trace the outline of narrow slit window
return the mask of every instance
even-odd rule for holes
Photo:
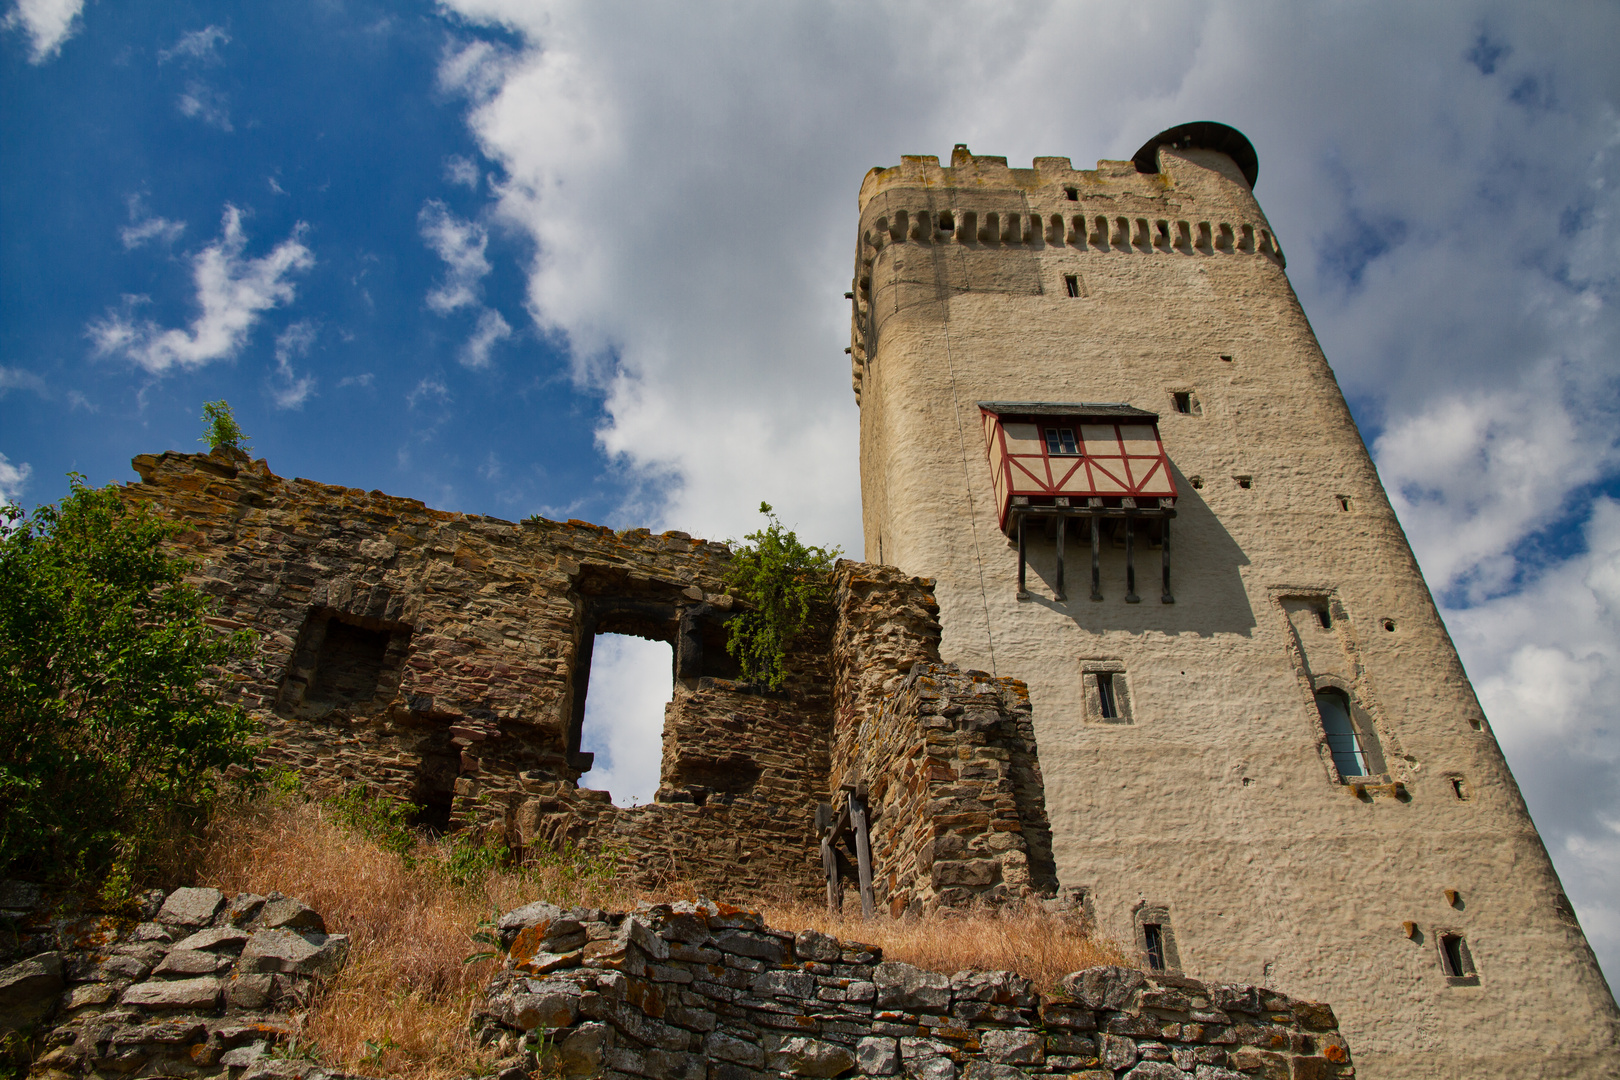
[[[1442,963],[1445,975],[1453,979],[1466,979],[1476,974],[1464,936],[1460,934],[1442,934],[1439,941]]]
[[[1081,294],[1078,275],[1065,275],[1063,279],[1067,296],[1073,298],[1078,298]]]
[[[1350,511],[1351,507],[1351,500],[1349,496],[1341,495],[1336,497],[1341,511],[1346,512]]]
[[[1182,414],[1191,414],[1192,410],[1192,394],[1188,391],[1178,391],[1172,393],[1174,408],[1176,412]]]
[[[1329,609],[1326,606],[1317,608],[1315,613],[1319,625],[1324,629],[1332,629],[1333,623],[1331,614]]]
[[[1045,428],[1045,436],[1048,454],[1054,456],[1078,456],[1079,451],[1073,428]]]
[[[1466,780],[1462,777],[1452,777],[1450,780],[1450,785],[1456,798],[1461,801],[1467,801],[1471,796]]]
[[[1149,968],[1153,971],[1164,971],[1166,966],[1162,927],[1158,924],[1147,923],[1142,925],[1144,944],[1144,951]]]
[[[1096,675],[1097,682],[1100,714],[1102,719],[1117,719],[1119,715],[1118,703],[1115,690],[1113,673],[1103,672]]]
[[[1367,756],[1353,722],[1347,697],[1342,691],[1331,689],[1316,693],[1316,702],[1335,767],[1343,779],[1368,775]]]

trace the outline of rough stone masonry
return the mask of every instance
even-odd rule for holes
[[[617,532],[580,521],[508,520],[431,510],[415,500],[275,476],[264,462],[219,452],[136,457],[127,496],[186,526],[174,546],[197,564],[196,583],[218,601],[217,625],[256,631],[258,652],[224,674],[224,688],[267,726],[269,763],[299,770],[317,790],[356,783],[408,800],[430,827],[495,829],[517,850],[574,843],[611,855],[644,883],[684,881],[716,895],[815,894],[823,885],[816,807],[863,789],[870,804],[874,899],[893,914],[1055,891],[1043,786],[1027,691],[1020,682],[943,665],[932,584],[881,566],[840,562],[833,599],[789,659],[790,678],[779,693],[742,683],[724,646],[726,617],[739,605],[723,581],[729,549],[679,533]],[[671,643],[675,686],[665,713],[661,783],[652,805],[625,809],[578,783],[591,758],[580,750],[594,636],[613,631]]]

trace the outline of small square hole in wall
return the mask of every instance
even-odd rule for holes
[[[1252,476],[1242,475],[1233,477],[1238,487],[1245,490],[1252,489],[1253,483]]]
[[[1333,622],[1330,610],[1327,606],[1321,606],[1315,609],[1315,614],[1319,625],[1324,629],[1332,630]]]
[[[1064,283],[1066,295],[1072,298],[1077,298],[1082,296],[1082,291],[1078,275],[1064,275]]]
[[[1219,359],[1224,362],[1232,363],[1234,358],[1232,354],[1220,354]]]
[[[1351,497],[1344,495],[1335,496],[1338,508],[1342,512],[1349,512],[1352,508],[1352,502]]]
[[[1065,197],[1069,201],[1078,201],[1078,192],[1077,188],[1072,186],[1063,188]]]
[[[1455,798],[1460,801],[1467,801],[1471,799],[1472,793],[1466,778],[1459,776],[1453,776],[1448,778],[1450,788]]]
[[[1394,621],[1390,619],[1385,619],[1382,624],[1383,628],[1386,632],[1394,632],[1396,628]]]
[[[1201,476],[1193,476],[1189,478],[1189,482],[1192,488],[1196,490],[1201,490],[1203,486],[1203,480]]]
[[[1172,393],[1172,399],[1175,412],[1182,414],[1192,414],[1192,394],[1188,391],[1177,391]]]

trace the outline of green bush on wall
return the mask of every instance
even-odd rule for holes
[[[829,599],[833,566],[842,552],[839,548],[826,548],[802,544],[792,530],[784,529],[768,503],[761,502],[759,511],[769,519],[766,528],[746,536],[747,543],[732,542],[734,557],[725,580],[749,607],[729,620],[728,651],[740,663],[743,679],[780,690],[787,674],[784,665],[787,650],[810,623],[814,604]]]

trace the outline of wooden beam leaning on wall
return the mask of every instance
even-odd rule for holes
[[[826,884],[828,912],[834,916],[842,911],[844,878],[855,878],[858,883],[863,918],[871,919],[874,912],[866,784],[844,784],[842,791],[844,799],[836,814],[831,803],[818,803],[816,823]]]

